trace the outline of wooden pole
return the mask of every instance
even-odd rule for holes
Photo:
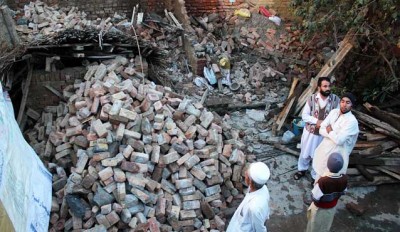
[[[29,89],[32,77],[33,67],[29,59],[28,62],[28,69],[29,69],[25,86],[24,86],[22,99],[21,102],[17,119],[17,122],[21,128],[22,125],[21,124],[27,99],[29,93]]]

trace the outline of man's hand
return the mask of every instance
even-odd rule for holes
[[[331,125],[328,125],[326,128],[328,135],[332,130],[332,129]]]
[[[316,124],[316,128],[320,128],[320,126],[323,121],[324,120],[318,120]]]

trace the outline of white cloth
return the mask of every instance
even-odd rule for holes
[[[329,155],[335,152],[340,153],[343,157],[344,162],[343,167],[339,172],[341,174],[345,174],[347,170],[349,160],[349,156],[356,143],[359,131],[358,122],[354,115],[350,112],[344,114],[340,114],[340,109],[333,109],[329,114],[326,119],[322,123],[319,132],[324,137],[322,141],[315,151],[314,156],[313,162],[312,166],[318,176],[322,176],[326,171],[329,171],[327,167],[327,162]],[[325,128],[331,124],[332,131],[328,134]]]
[[[315,150],[321,142],[323,138],[322,136],[311,133],[304,127],[303,132],[301,139],[301,150],[298,162],[298,171],[304,171],[308,170],[309,166]],[[313,116],[311,110],[311,108],[307,100],[305,107],[304,106],[302,113],[302,120],[306,123],[317,124],[318,119]],[[323,108],[327,105],[328,99],[323,100],[319,92],[316,97],[318,100],[319,106]],[[338,105],[333,108],[340,107]]]
[[[269,219],[269,214],[270,212],[269,207],[269,203],[270,197],[268,188],[264,185],[263,187],[256,191],[247,193],[245,197],[235,212],[228,225],[227,232],[266,232],[267,230],[266,226],[264,225],[266,220]]]

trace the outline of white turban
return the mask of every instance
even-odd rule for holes
[[[266,164],[262,162],[251,163],[248,172],[251,179],[258,184],[265,184],[268,180],[270,176],[270,170]]]

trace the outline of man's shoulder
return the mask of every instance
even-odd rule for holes
[[[348,114],[348,116],[349,120],[353,121],[353,122],[358,124],[358,121],[354,114],[350,111]]]
[[[336,114],[341,110],[337,108],[333,109],[328,113],[331,114]]]

